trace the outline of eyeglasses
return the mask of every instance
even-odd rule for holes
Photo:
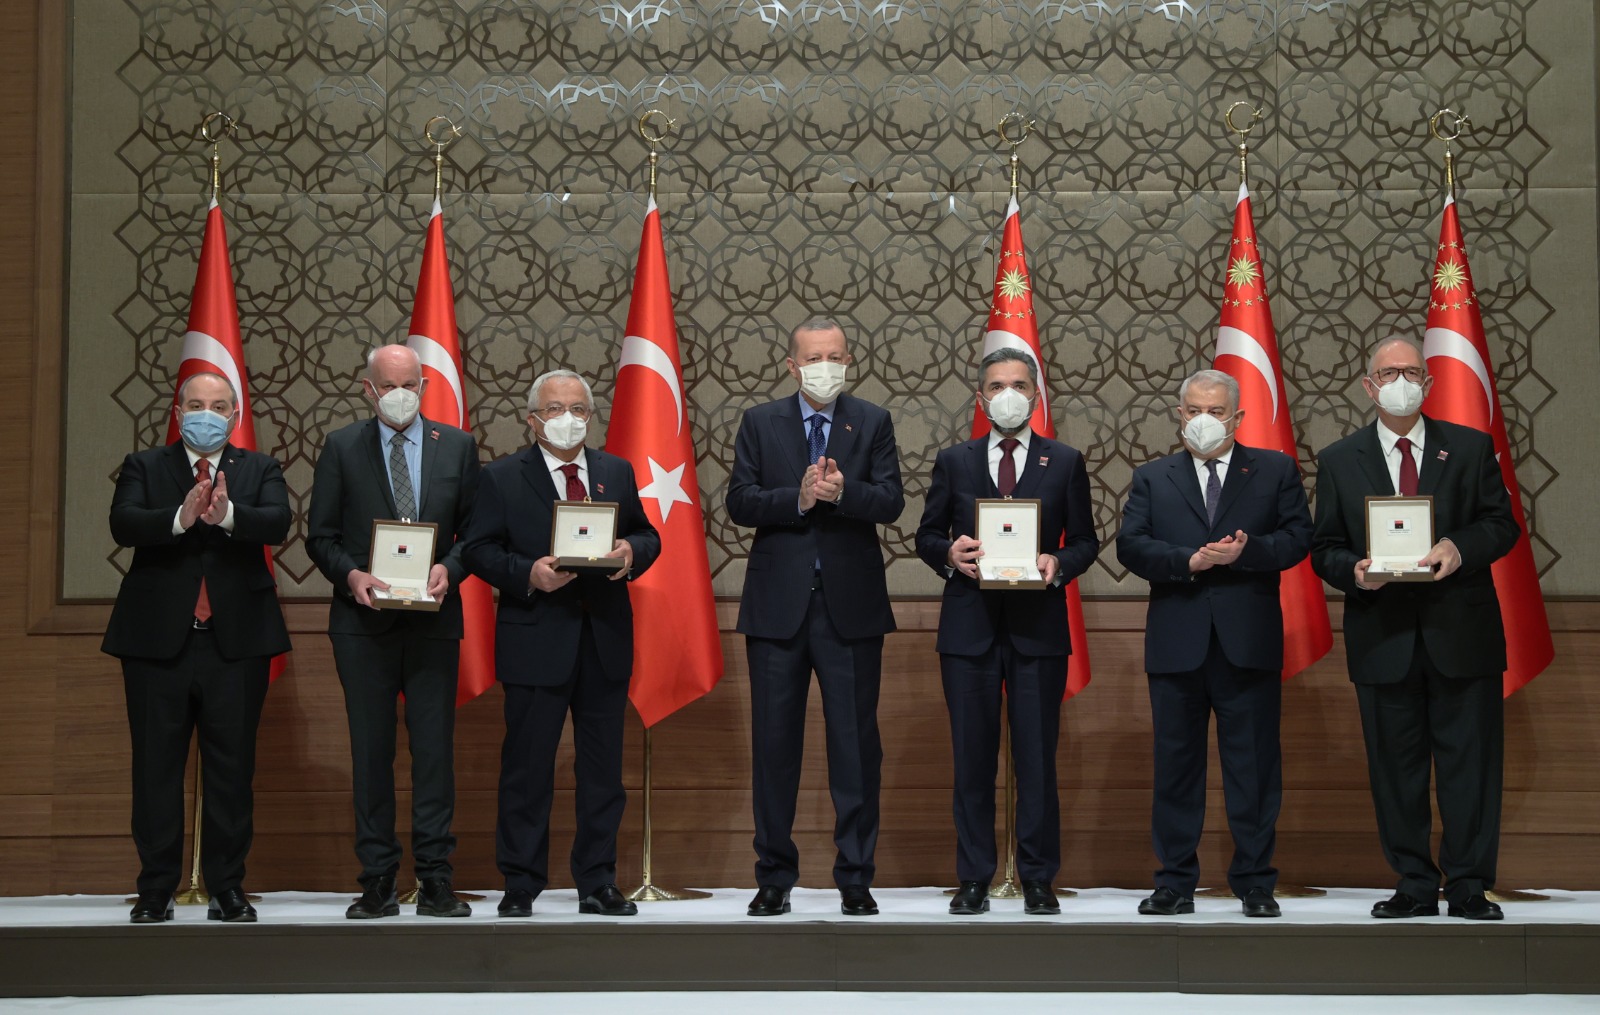
[[[557,403],[553,403],[534,410],[534,414],[547,422],[569,412],[577,419],[587,421],[592,412],[591,408],[581,403],[574,404],[569,406]]]
[[[1180,418],[1186,421],[1202,414],[1208,414],[1220,421],[1226,422],[1232,418],[1234,414],[1224,407],[1215,407],[1205,410],[1187,406],[1178,406],[1177,411]]]
[[[1375,371],[1371,376],[1380,386],[1389,384],[1401,376],[1414,383],[1421,384],[1427,375],[1424,367],[1389,367]]]

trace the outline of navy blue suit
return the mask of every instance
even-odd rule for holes
[[[836,399],[826,450],[846,479],[840,503],[819,503],[803,514],[799,510],[800,483],[808,464],[807,438],[798,397],[792,396],[746,410],[738,431],[726,505],[734,524],[755,527],[736,629],[746,636],[752,693],[753,802],[758,885],[791,888],[798,878],[798,850],[792,837],[801,768],[806,706],[812,670],[816,672],[824,706],[830,791],[836,811],[834,876],[837,885],[869,885],[873,879],[882,750],[876,720],[883,638],[894,627],[877,527],[897,520],[904,503],[894,430],[886,410],[845,393]]]
[[[1215,712],[1228,821],[1236,849],[1228,873],[1229,884],[1240,897],[1253,888],[1273,889],[1277,872],[1271,865],[1282,789],[1279,731],[1283,645],[1279,574],[1306,558],[1311,540],[1311,520],[1296,461],[1283,453],[1234,444],[1213,522],[1209,521],[1193,457],[1185,450],[1136,468],[1117,543],[1118,561],[1150,584],[1145,641],[1154,730],[1153,843],[1160,865],[1154,883],[1192,897],[1199,879],[1198,849],[1204,818],[1208,723]],[[1243,530],[1248,539],[1234,563],[1191,573],[1188,560],[1202,546]]]
[[[1087,472],[1081,453],[1067,445],[1033,434],[1012,497],[1041,500],[1040,551],[1054,553],[1059,563],[1058,582],[1044,589],[986,590],[947,563],[954,539],[976,533],[976,499],[1000,496],[989,471],[989,437],[975,439],[939,452],[915,541],[919,556],[945,580],[936,646],[951,724],[955,769],[953,808],[958,840],[957,869],[959,880],[989,883],[996,871],[995,793],[1002,685],[1005,692],[1017,789],[1016,822],[1019,873],[1025,881],[1052,881],[1060,868],[1060,825],[1056,769],[1061,704],[1065,691],[1070,641],[1065,585],[1092,565],[1098,550]]]
[[[535,561],[550,555],[554,502],[561,498],[541,450],[535,446],[485,466],[474,510],[463,536],[463,558],[469,571],[499,590],[495,646],[496,676],[505,689],[505,735],[498,797],[497,862],[508,889],[540,893],[548,883],[549,814],[554,792],[554,761],[568,712],[573,716],[577,825],[570,866],[581,899],[616,881],[616,840],[626,798],[622,780],[623,724],[633,661],[633,617],[627,582],[585,572],[552,593],[531,588],[531,572]],[[629,542],[634,556],[629,580],[645,572],[660,554],[660,537],[643,511],[631,465],[623,458],[585,448],[590,500],[618,503],[617,536]]]

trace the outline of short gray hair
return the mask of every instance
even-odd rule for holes
[[[1038,365],[1032,355],[1025,351],[1008,346],[997,348],[983,356],[980,363],[979,380],[980,388],[987,371],[990,367],[1003,362],[1021,362],[1027,366],[1030,381],[1038,388]]]
[[[528,393],[528,413],[534,413],[538,407],[539,393],[544,385],[553,380],[566,379],[575,380],[582,386],[587,404],[590,410],[594,410],[594,398],[590,385],[580,374],[568,369],[554,369],[539,375],[534,381]]]
[[[1180,403],[1186,399],[1189,389],[1194,386],[1213,387],[1221,387],[1226,391],[1230,410],[1238,410],[1240,402],[1240,388],[1237,380],[1228,373],[1213,369],[1202,369],[1192,374],[1182,382],[1178,395]]]
[[[201,371],[188,376],[180,385],[177,392],[177,400],[180,406],[191,383],[200,378],[211,378],[222,381],[229,391],[231,403],[236,407],[238,406],[238,394],[229,378],[220,372],[210,371]]]
[[[816,316],[807,319],[791,330],[789,351],[791,358],[796,350],[796,339],[799,333],[805,331],[826,331],[837,330],[846,337],[846,341],[848,346],[848,338],[842,325],[835,319],[824,316]]]
[[[1402,335],[1393,335],[1380,341],[1374,346],[1368,359],[1366,374],[1371,375],[1377,358],[1383,351],[1397,344],[1405,345],[1415,351],[1419,362],[1426,368],[1426,358],[1422,346],[1410,337]]]

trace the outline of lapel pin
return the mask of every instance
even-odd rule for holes
[[[1448,459],[1449,455],[1448,451],[1440,450],[1437,454],[1437,459],[1440,461],[1445,461]]]
[[[430,429],[430,438],[434,440],[438,440],[440,436],[440,431],[436,429]]]
[[[1238,472],[1242,475],[1249,473],[1249,467],[1241,467]]]
[[[605,489],[603,484],[597,484],[596,489],[599,494],[604,495]]]
[[[1038,460],[1038,464],[1042,467],[1047,467],[1049,462],[1049,456],[1040,456]]]
[[[844,429],[848,432],[853,432],[853,428],[851,424],[845,422]]]

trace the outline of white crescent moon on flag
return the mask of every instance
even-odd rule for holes
[[[677,377],[676,363],[655,343],[641,337],[629,335],[624,338],[618,371],[630,366],[638,366],[655,373],[667,384],[674,397],[677,408],[675,419],[676,433],[681,434],[684,412],[684,402],[681,387]]]
[[[1272,396],[1272,421],[1275,422],[1279,411],[1279,393],[1276,375],[1265,349],[1254,337],[1239,329],[1223,326],[1218,329],[1216,356],[1231,355],[1244,360],[1259,372]]]
[[[1492,421],[1495,413],[1495,397],[1493,383],[1486,363],[1474,344],[1458,332],[1443,328],[1430,328],[1425,331],[1423,347],[1425,360],[1440,357],[1453,359],[1468,367],[1477,377],[1484,390],[1488,409],[1487,420]]]
[[[413,334],[408,336],[406,345],[415,352],[422,366],[430,367],[442,376],[453,392],[459,416],[453,423],[457,428],[464,428],[464,392],[460,375],[453,358],[443,346],[427,336]]]
[[[209,364],[228,379],[233,386],[236,398],[244,398],[245,391],[237,363],[225,345],[210,335],[197,331],[188,331],[185,335],[180,360],[198,360]]]
[[[985,333],[983,349],[983,357],[1001,348],[1009,348],[1023,352],[1033,361],[1037,375],[1040,380],[1039,386],[1041,398],[1047,403],[1046,388],[1044,382],[1044,371],[1038,355],[1023,339],[1011,332],[992,330]]]

